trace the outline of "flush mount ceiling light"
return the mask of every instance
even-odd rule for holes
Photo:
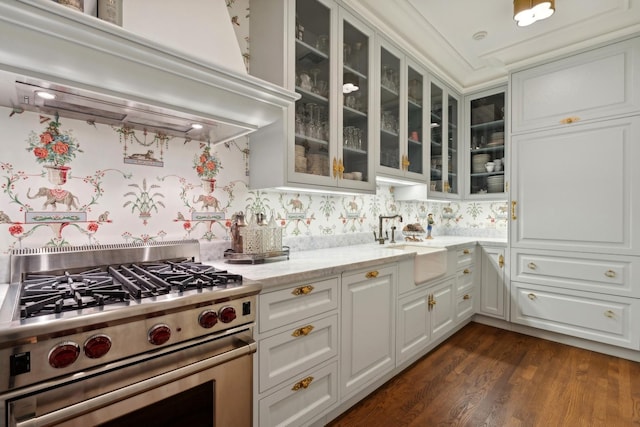
[[[359,90],[359,80],[357,76],[352,73],[348,72],[343,74],[343,93],[346,94]]]
[[[539,20],[545,19],[551,16],[555,10],[555,0],[514,0],[514,19],[517,23],[518,26],[528,26]]]

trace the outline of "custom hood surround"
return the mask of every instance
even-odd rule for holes
[[[245,135],[282,119],[285,109],[294,103],[298,95],[273,84],[224,66],[225,58],[216,58],[212,61],[161,44],[109,23],[56,4],[50,0],[8,0],[0,3],[0,32],[3,42],[0,48],[0,104],[18,112],[26,110],[109,124],[125,124],[131,127],[199,140],[220,143]],[[229,16],[212,16],[212,26],[225,25],[232,31]],[[58,95],[55,100],[40,100],[34,93],[45,89]],[[203,129],[192,129],[191,123],[203,124]]]

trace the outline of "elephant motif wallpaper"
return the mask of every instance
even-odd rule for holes
[[[434,235],[450,234],[506,237],[507,219],[507,202],[399,202],[394,199],[392,187],[380,186],[375,195],[350,195],[295,193],[250,190],[248,160],[251,154],[247,137],[214,146],[200,142],[107,125],[0,108],[0,127],[3,131],[4,148],[0,157],[0,254],[7,254],[14,248],[158,241],[163,240],[198,239],[204,242],[229,242],[232,215],[240,211],[250,214],[262,213],[269,219],[273,215],[286,238],[352,235],[363,233],[373,241],[372,232],[378,228],[378,215],[401,213],[406,221],[426,224],[427,215],[432,212],[435,218]],[[226,0],[247,64],[249,59],[248,21],[249,17],[248,0]]]

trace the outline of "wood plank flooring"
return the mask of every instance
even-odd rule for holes
[[[331,423],[330,427],[397,427],[402,426],[425,427],[439,426],[578,427],[594,426],[613,427],[640,426],[640,363],[601,354],[475,323],[471,323],[424,357]]]

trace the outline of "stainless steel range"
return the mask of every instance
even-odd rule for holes
[[[0,425],[15,426],[86,425],[184,425],[247,426],[251,424],[252,357],[256,347],[253,337],[256,296],[262,287],[237,275],[199,263],[199,245],[197,240],[144,245],[123,245],[24,250],[11,253],[11,282],[0,315]]]

